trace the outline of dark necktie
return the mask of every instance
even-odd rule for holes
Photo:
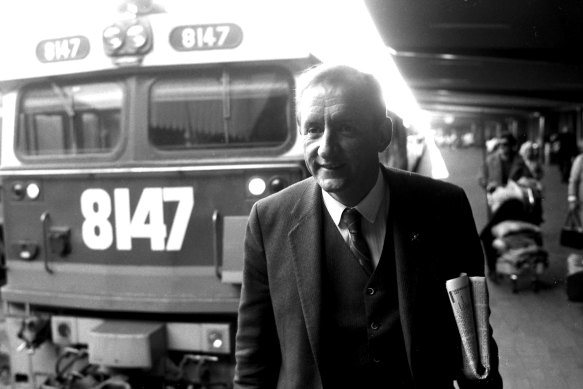
[[[349,247],[368,276],[370,276],[374,270],[371,253],[367,243],[362,233],[361,226],[361,215],[355,208],[345,208],[341,217],[342,222],[349,232]]]

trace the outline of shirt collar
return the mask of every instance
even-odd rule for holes
[[[382,173],[379,168],[379,171],[376,182],[374,186],[361,202],[358,203],[355,207],[359,212],[369,223],[374,224],[380,207],[382,202],[385,197],[385,190],[384,179]],[[336,225],[339,225],[342,214],[346,206],[336,200],[326,191],[322,190],[323,198],[324,203],[333,220]]]

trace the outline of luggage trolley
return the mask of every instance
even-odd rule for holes
[[[543,221],[542,214],[542,191],[539,183],[535,180],[528,179],[510,183],[505,188],[499,188],[489,196],[489,203],[492,213],[492,217],[485,229],[487,233],[482,233],[482,237],[485,244],[489,244],[497,257],[495,264],[495,279],[499,276],[508,276],[512,284],[512,293],[518,293],[519,287],[519,278],[529,275],[532,277],[532,288],[536,293],[540,288],[540,277],[548,266],[548,253],[544,248],[540,225]],[[490,238],[484,240],[484,234]]]

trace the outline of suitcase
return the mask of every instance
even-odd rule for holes
[[[571,301],[583,302],[583,256],[578,254],[571,254],[567,259],[567,267],[566,288],[567,298]]]

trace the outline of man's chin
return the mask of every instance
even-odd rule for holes
[[[344,187],[344,181],[343,179],[333,178],[319,178],[318,180],[318,184],[320,185],[322,189],[329,193],[336,193],[341,191]]]

